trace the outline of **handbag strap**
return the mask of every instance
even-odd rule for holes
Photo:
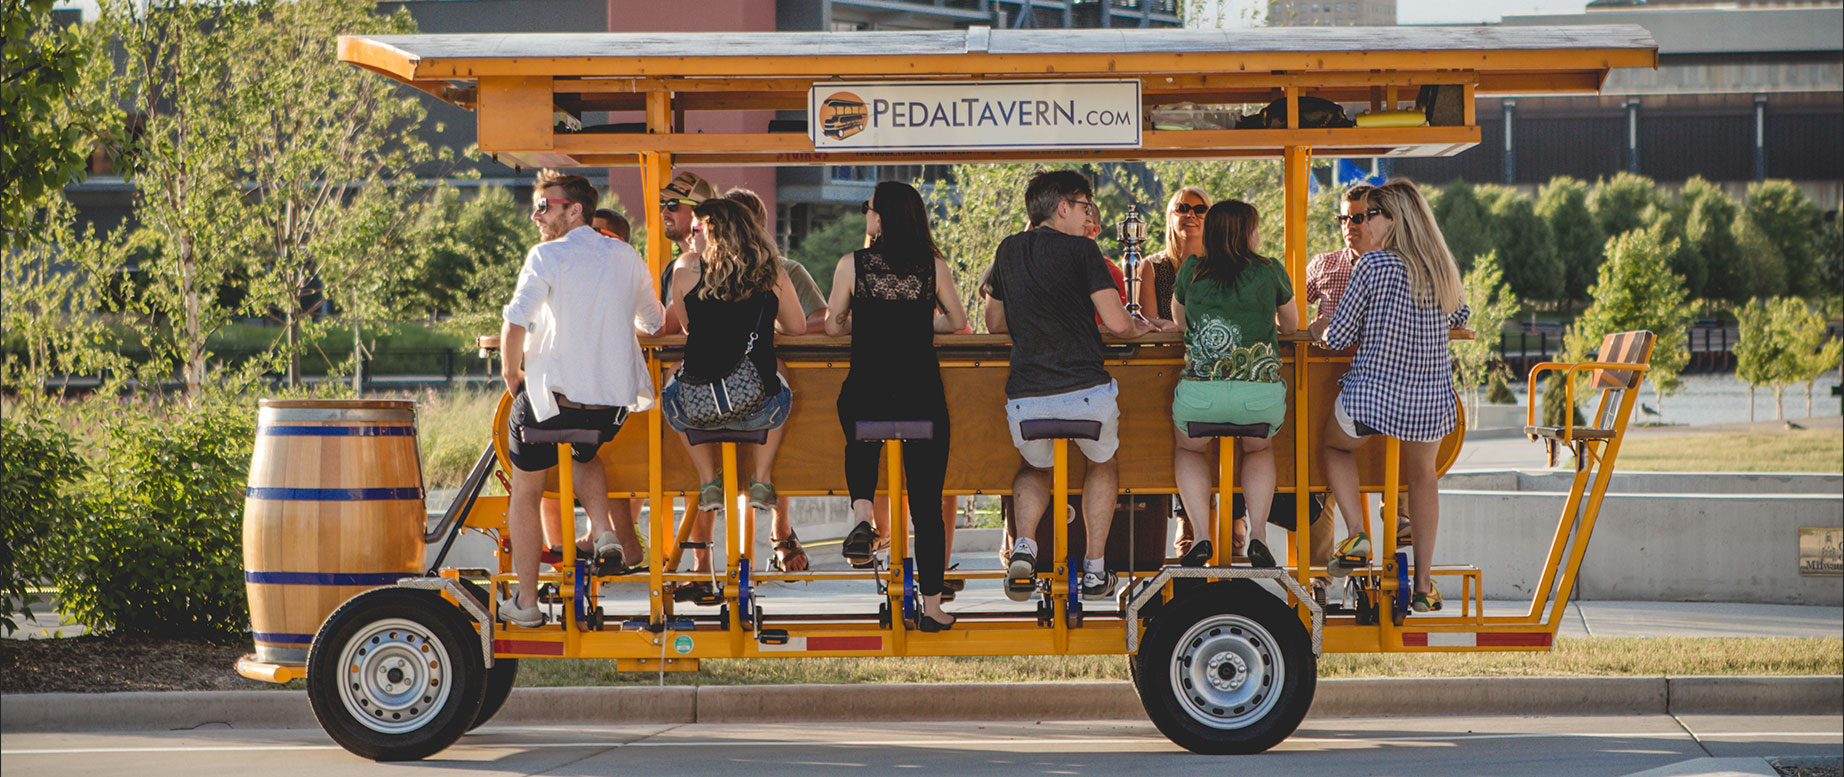
[[[757,318],[751,328],[743,355],[745,359],[752,353],[754,344],[758,340],[760,325],[768,307],[768,302],[765,295]]]

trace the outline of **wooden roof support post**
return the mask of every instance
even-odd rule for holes
[[[1283,173],[1284,253],[1287,270],[1295,285],[1294,303],[1302,328],[1309,322],[1303,283],[1308,255],[1309,180],[1311,149],[1304,146],[1286,146],[1283,150]],[[1304,584],[1310,577],[1310,530],[1307,516],[1310,509],[1309,462],[1311,458],[1310,441],[1318,438],[1303,422],[1305,414],[1297,410],[1308,405],[1308,365],[1309,343],[1294,343],[1295,381],[1295,453],[1295,530],[1292,545],[1300,581]],[[1297,116],[1297,90],[1288,89],[1290,117]],[[1324,530],[1331,531],[1329,521]]]
[[[663,444],[666,432],[662,409],[656,404],[648,413],[648,476],[650,555],[649,562],[650,624],[666,623],[663,575],[669,559],[674,558],[673,549],[667,546],[674,535],[672,521],[673,512],[664,493]],[[670,242],[665,235],[660,205],[660,190],[671,180],[672,154],[659,152],[644,152],[639,155],[642,175],[641,201],[645,210],[647,237],[646,255],[650,278],[658,278],[660,272],[672,258]],[[648,91],[645,96],[647,124],[650,133],[664,134],[670,131],[670,91]],[[662,373],[658,350],[649,349],[647,355],[649,374],[657,377]],[[688,509],[686,520],[691,521],[693,517]]]

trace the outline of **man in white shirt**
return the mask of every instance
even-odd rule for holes
[[[540,173],[534,190],[532,217],[543,241],[529,251],[511,299],[503,310],[502,375],[514,400],[509,420],[508,454],[513,465],[509,514],[514,571],[520,584],[515,598],[499,602],[498,619],[521,627],[542,626],[546,616],[537,606],[537,578],[542,542],[538,511],[548,469],[558,465],[556,444],[523,442],[524,429],[588,429],[598,432],[601,444],[613,438],[631,411],[646,410],[654,403],[654,388],[635,334],[656,332],[663,323],[665,312],[655,295],[646,264],[629,244],[602,235],[588,224],[600,196],[584,177],[547,170]],[[631,515],[617,522],[611,515],[604,467],[598,456],[599,444],[576,444],[572,456],[575,493],[588,514],[597,560],[620,566],[623,548],[639,548]]]

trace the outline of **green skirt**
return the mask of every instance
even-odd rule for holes
[[[1280,430],[1286,418],[1288,390],[1286,382],[1264,382],[1181,379],[1177,385],[1171,413],[1175,425],[1182,434],[1189,422],[1222,423],[1248,425],[1265,423],[1270,426],[1270,438]]]

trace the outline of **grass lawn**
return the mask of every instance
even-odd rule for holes
[[[1834,430],[1795,430],[1750,432],[1708,435],[1629,437],[1623,444],[1616,463],[1620,470],[1699,472],[1811,472],[1844,473],[1844,437]]]
[[[1560,638],[1549,653],[1338,654],[1324,656],[1319,663],[1320,678],[1379,677],[1782,675],[1838,674],[1844,670],[1844,638]],[[1124,656],[1078,656],[1070,657],[856,658],[725,659],[703,661],[699,672],[667,673],[665,683],[673,685],[834,684],[1128,680],[1127,664]],[[658,684],[658,674],[616,674],[613,660],[547,659],[520,662],[518,685],[528,687],[632,685]]]

